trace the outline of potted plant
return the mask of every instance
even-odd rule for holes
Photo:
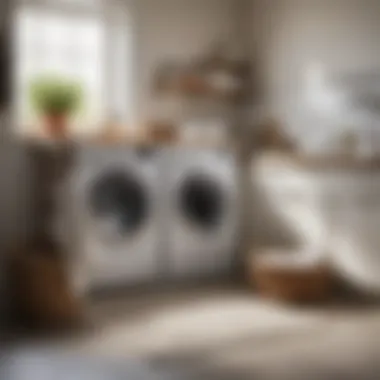
[[[78,108],[82,100],[82,90],[80,85],[74,81],[59,77],[38,77],[31,82],[30,87],[31,104],[35,107],[36,111],[44,117],[49,136],[55,138],[66,138],[68,117],[74,113]]]

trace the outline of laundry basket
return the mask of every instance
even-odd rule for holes
[[[279,250],[275,251],[259,252],[255,251],[250,254],[249,265],[249,281],[255,285],[262,296],[282,301],[296,303],[311,303],[324,301],[328,299],[332,292],[332,284],[330,271],[326,265],[320,261],[309,260],[300,253],[291,253],[284,251]]]

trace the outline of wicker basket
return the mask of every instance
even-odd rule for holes
[[[16,318],[32,327],[44,328],[49,329],[78,327],[83,321],[82,306],[80,301],[74,295],[70,290],[68,282],[61,264],[57,259],[33,252],[26,252],[10,256],[9,265],[10,288],[12,303],[12,310]]]
[[[251,260],[249,268],[249,272],[250,282],[256,285],[261,295],[281,301],[296,303],[311,303],[324,301],[331,295],[331,277],[330,272],[326,266],[319,262],[310,263],[297,260],[295,261],[293,256],[287,263],[285,254],[279,254],[277,261],[272,255],[271,260],[267,260],[265,256],[261,255]]]

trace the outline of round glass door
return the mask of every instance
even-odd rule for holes
[[[107,173],[97,178],[90,191],[90,209],[95,217],[111,220],[117,226],[118,232],[124,235],[129,235],[134,233],[141,228],[148,215],[148,198],[146,190],[141,182],[133,175],[123,171],[116,170]]]
[[[224,205],[223,195],[221,187],[217,182],[206,176],[194,175],[188,177],[183,183],[179,191],[179,204],[180,210],[184,217],[195,226],[206,231],[213,230],[219,226],[223,217]]]

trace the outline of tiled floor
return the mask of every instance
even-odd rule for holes
[[[187,373],[193,373],[196,378],[215,379],[321,379],[332,378],[362,379],[373,378],[374,372],[380,375],[380,306],[345,306],[314,309],[298,309],[259,300],[254,294],[241,290],[213,287],[213,288],[182,291],[178,289],[160,294],[142,294],[99,302],[92,311],[97,328],[95,332],[60,345],[66,350],[77,353],[141,360],[157,366],[176,367]]]

